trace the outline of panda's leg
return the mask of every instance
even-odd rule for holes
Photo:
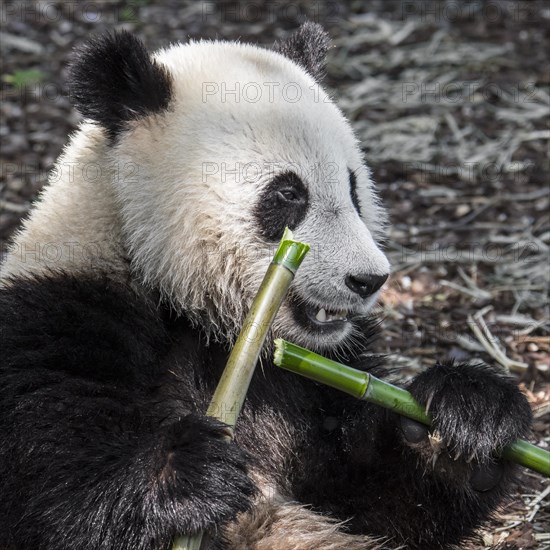
[[[381,548],[380,539],[362,534],[350,534],[343,523],[328,515],[314,512],[306,501],[298,502],[292,492],[290,481],[296,449],[307,447],[312,443],[306,436],[309,430],[304,430],[304,419],[295,411],[283,416],[274,413],[270,407],[251,408],[249,402],[244,409],[238,425],[236,441],[253,456],[249,462],[249,475],[258,491],[254,504],[250,511],[239,515],[236,521],[224,528],[216,550],[337,550],[373,550]],[[300,421],[293,423],[300,416]],[[254,398],[254,392],[249,396]]]
[[[223,530],[223,543],[218,547],[229,550],[318,550],[330,548],[332,550],[377,550],[383,548],[381,540],[368,536],[348,534],[341,529],[342,524],[327,516],[316,513],[305,506],[280,496],[262,497],[251,511],[240,515],[236,521]]]

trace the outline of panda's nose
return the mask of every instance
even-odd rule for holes
[[[381,288],[388,278],[389,274],[380,275],[366,274],[360,274],[356,275],[348,275],[345,280],[346,286],[363,298],[365,298],[373,294]]]

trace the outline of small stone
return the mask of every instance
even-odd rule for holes
[[[461,204],[456,207],[455,212],[455,217],[459,218],[464,216],[470,212],[471,210],[470,206],[467,204]]]
[[[415,280],[411,285],[412,292],[415,294],[419,294],[423,292],[425,290],[424,286],[421,281]]]

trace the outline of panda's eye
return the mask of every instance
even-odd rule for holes
[[[276,243],[281,237],[285,228],[294,229],[304,220],[308,209],[309,197],[308,191],[302,179],[294,172],[288,171],[278,174],[268,183],[258,196],[254,210],[254,214],[259,233],[266,239]]]
[[[282,190],[278,190],[278,197],[282,198],[284,201],[289,202],[298,201],[300,200],[296,191],[292,189],[280,189]]]

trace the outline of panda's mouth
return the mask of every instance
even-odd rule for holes
[[[314,305],[305,302],[292,295],[290,297],[290,304],[293,315],[296,321],[305,328],[316,331],[327,332],[340,331],[346,327],[350,322],[350,311],[343,309],[334,309],[329,306]]]
[[[319,308],[312,306],[306,307],[306,313],[311,322],[321,325],[325,325],[336,322],[346,322],[348,317],[348,312],[345,310],[332,311],[332,310],[323,307]]]

